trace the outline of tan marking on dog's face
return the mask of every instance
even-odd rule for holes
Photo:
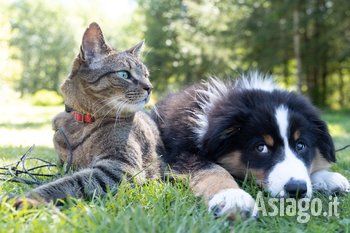
[[[266,176],[267,175],[265,170],[261,169],[249,169],[249,172],[253,175],[256,180],[257,184],[262,186],[264,187]]]
[[[319,150],[320,149],[316,149],[316,155],[312,162],[310,167],[309,172],[311,174],[317,171],[328,169],[330,166],[330,162],[327,161],[321,154]]]
[[[274,145],[274,140],[272,136],[270,135],[263,135],[264,140],[267,145],[271,147],[275,146]]]
[[[301,132],[300,134],[300,130],[296,130],[293,135],[293,139],[296,141],[300,138]]]
[[[241,153],[237,151],[233,152],[223,156],[217,160],[217,163],[221,165],[224,168],[231,174],[234,176],[241,177],[245,175],[247,170],[245,165],[241,162]]]
[[[236,151],[221,157],[217,162],[221,166],[227,170],[230,174],[236,177],[243,178],[247,175],[248,172],[252,174],[256,180],[259,185],[261,185],[265,182],[266,176],[266,172],[262,169],[254,169],[250,168],[246,165],[241,162],[241,153],[237,151]]]
[[[235,188],[239,188],[238,184],[236,183],[234,179],[225,169],[218,165],[216,165],[209,169],[205,169],[197,171],[191,175],[191,180],[190,185],[192,190],[196,196],[202,196],[207,202],[216,194],[221,191],[225,189]]]

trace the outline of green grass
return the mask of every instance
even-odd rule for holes
[[[58,209],[53,206],[44,206],[37,209],[23,209],[19,211],[15,211],[10,203],[2,202],[0,206],[0,232],[230,232],[234,231],[239,232],[350,232],[350,196],[346,195],[340,198],[340,217],[312,217],[307,224],[297,223],[297,217],[276,217],[262,216],[256,220],[238,221],[233,223],[221,218],[216,219],[207,212],[207,208],[201,200],[193,196],[183,180],[173,183],[165,182],[150,182],[141,186],[123,183],[115,194],[110,193],[107,197],[84,200],[68,200],[66,204]],[[0,110],[0,165],[7,164],[18,159],[32,144],[37,144],[31,156],[39,157],[55,162],[56,158],[51,139],[53,134],[50,123],[51,118],[64,107],[34,107],[25,102],[17,101],[11,103],[7,101]],[[327,111],[323,118],[328,122],[338,148],[346,144],[350,144],[350,130],[349,111],[335,112]],[[348,150],[337,153],[338,163],[331,168],[350,178],[350,152]],[[0,194],[15,194],[20,195],[34,187],[29,185],[2,182],[0,188]],[[243,188],[255,196],[259,190],[250,180],[243,183]],[[327,197],[320,195],[323,204],[327,205]]]

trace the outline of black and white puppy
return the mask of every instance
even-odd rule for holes
[[[249,194],[240,188],[233,177],[242,179],[249,173],[253,174],[257,182],[274,197],[311,197],[314,190],[322,191],[327,193],[347,191],[350,187],[347,179],[339,173],[328,171],[331,163],[336,161],[334,145],[325,123],[320,118],[318,110],[312,105],[308,99],[297,93],[287,91],[277,88],[271,78],[253,72],[248,75],[228,83],[212,78],[204,83],[192,86],[182,91],[170,95],[159,102],[153,112],[153,116],[159,127],[166,150],[163,160],[170,168],[172,173],[190,176],[190,187],[195,195],[202,196],[208,204],[210,212],[214,210],[217,215],[229,215],[235,218],[235,213],[246,214],[253,214],[255,202]]]

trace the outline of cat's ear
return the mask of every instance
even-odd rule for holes
[[[97,23],[93,22],[89,26],[86,30],[83,36],[81,47],[81,51],[80,56],[83,60],[89,63],[97,59],[99,59],[107,53],[108,53],[109,49],[108,45],[105,42],[103,34],[101,29]]]
[[[144,47],[144,41],[139,42],[137,45],[136,45],[126,51],[132,54],[137,57],[139,57]]]

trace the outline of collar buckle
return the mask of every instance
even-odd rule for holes
[[[85,123],[85,114],[83,113],[81,113],[81,121],[79,122],[84,123]]]

